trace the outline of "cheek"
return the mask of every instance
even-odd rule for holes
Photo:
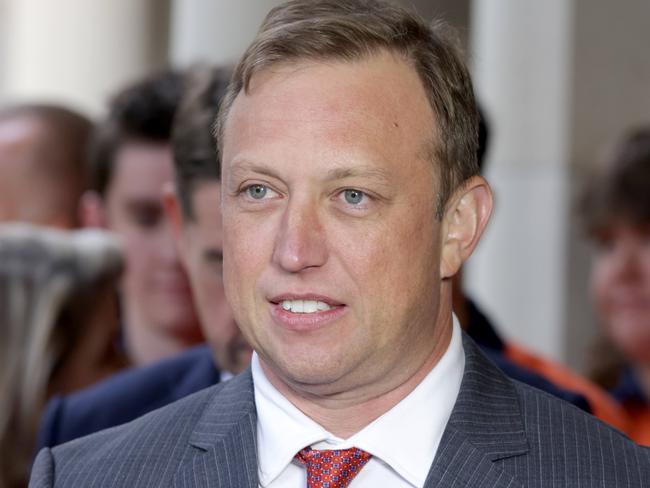
[[[150,275],[151,275],[155,265],[155,260],[153,257],[153,249],[151,249],[146,246],[138,246],[137,243],[129,242],[127,247],[125,259],[126,263],[126,268],[124,276],[127,281],[133,281],[137,282],[142,281],[146,281]]]
[[[605,262],[599,261],[594,263],[590,280],[590,291],[595,305],[599,312],[605,314],[608,309],[609,292],[612,288],[611,278],[609,268]]]
[[[645,293],[650,301],[650,251],[648,251],[644,257],[640,267],[640,271],[642,275],[642,280],[643,286]]]
[[[245,281],[252,279],[260,273],[265,263],[270,263],[270,257],[272,253],[274,238],[274,229],[269,222],[259,224],[257,220],[247,219],[245,215],[239,215],[236,219],[224,219],[224,239],[223,243],[224,261],[224,282],[228,283],[230,287],[244,284]]]
[[[405,303],[413,304],[432,291],[438,271],[436,264],[437,246],[432,237],[434,232],[429,226],[395,225],[384,227],[376,231],[362,233],[363,238],[341,240],[337,252],[347,271],[355,283],[358,296],[362,297],[366,303],[366,312],[381,310],[383,314],[394,314],[403,309]]]
[[[225,297],[224,289],[220,279],[217,279],[212,276],[206,276],[193,287],[196,291],[196,297],[197,305],[202,315],[220,320],[225,315],[229,314],[229,307]]]

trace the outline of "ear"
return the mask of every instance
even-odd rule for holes
[[[186,265],[184,223],[181,206],[176,193],[174,186],[172,182],[168,182],[164,184],[162,191],[162,200],[165,213],[170,224],[171,229],[176,249],[180,257],[182,263]]]
[[[92,227],[107,228],[108,225],[106,211],[104,202],[102,198],[96,191],[88,190],[82,194],[78,209],[80,221],[83,227]]]
[[[183,219],[179,201],[178,199],[172,182],[168,182],[164,184],[162,191],[162,200],[165,213],[170,222],[175,239],[178,240],[178,236],[182,233]]]
[[[466,181],[455,193],[447,204],[442,224],[443,232],[443,237],[441,261],[441,278],[450,278],[459,271],[464,261],[468,259],[476,246],[487,224],[493,208],[493,199],[491,190],[487,182],[481,176],[475,176]]]

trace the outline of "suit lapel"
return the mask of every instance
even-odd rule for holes
[[[513,384],[497,367],[483,356],[471,339],[464,335],[463,342],[466,358],[465,369],[458,397],[425,484],[425,488],[444,487],[521,487],[521,484],[500,468],[498,461],[510,457],[524,455],[529,451],[517,393]]]
[[[189,439],[189,445],[174,479],[174,487],[258,488],[257,467],[256,430],[257,417],[255,409],[252,377],[249,370],[225,383],[209,402]]]
[[[500,468],[498,460],[527,454],[528,448],[517,394],[514,386],[493,363],[486,359],[469,338],[463,338],[466,361],[460,392],[425,484],[425,488],[478,488],[499,487],[522,488],[521,484]],[[209,402],[189,440],[189,445],[174,479],[174,487],[257,488],[256,417],[252,378],[249,370],[223,385]]]

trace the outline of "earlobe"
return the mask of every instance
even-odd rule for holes
[[[177,241],[182,232],[182,228],[183,224],[180,206],[173,184],[170,181],[163,186],[162,193],[162,200],[165,213],[171,224],[172,231]]]
[[[491,214],[493,205],[492,192],[487,182],[482,177],[476,176],[471,178],[460,187],[450,200],[443,221],[443,243],[441,257],[441,278],[449,278],[456,274],[462,265],[470,256],[477,244],[487,224]]]
[[[81,197],[78,210],[80,221],[83,227],[92,227],[107,228],[107,218],[103,200],[101,196],[95,191],[90,190],[85,192]]]

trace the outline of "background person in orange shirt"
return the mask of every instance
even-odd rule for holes
[[[593,378],[610,390],[622,404],[631,419],[630,437],[642,444],[650,445],[650,124],[628,134],[602,173],[597,176],[587,190],[583,204],[583,213],[588,232],[596,248],[593,260],[591,279],[591,294],[600,319],[604,340],[594,355]]]

